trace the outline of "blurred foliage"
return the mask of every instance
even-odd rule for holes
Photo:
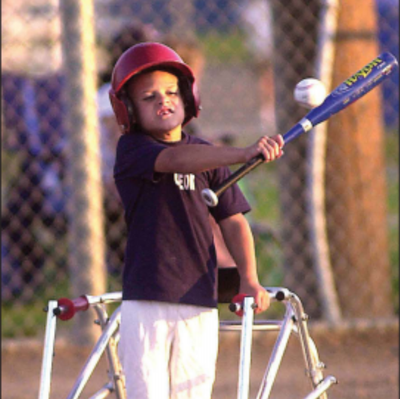
[[[246,61],[249,55],[248,50],[245,45],[246,42],[244,34],[239,31],[233,33],[229,35],[211,31],[210,33],[199,35],[199,41],[201,44],[207,62],[213,63],[213,61],[224,62],[231,62]]]
[[[387,178],[388,196],[387,200],[388,214],[389,247],[392,276],[392,282],[393,298],[396,314],[399,314],[399,168],[399,137],[398,132],[388,132],[386,136],[386,144],[385,148],[386,154]]]

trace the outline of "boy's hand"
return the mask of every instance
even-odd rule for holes
[[[257,308],[255,310],[256,314],[260,313],[268,309],[270,305],[270,298],[269,294],[260,284],[256,283],[251,284],[243,282],[240,283],[240,288],[239,292],[250,296],[254,297],[255,303],[257,304]]]
[[[270,136],[272,137],[266,136],[261,137],[256,143],[246,148],[245,149],[245,162],[247,162],[261,153],[264,157],[266,162],[270,162],[281,157],[283,153],[282,149],[284,145],[284,141],[282,135]]]

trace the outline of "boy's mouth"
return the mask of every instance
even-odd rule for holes
[[[164,108],[160,109],[157,113],[157,115],[163,117],[163,116],[167,116],[174,113],[174,111],[172,109],[168,108]]]

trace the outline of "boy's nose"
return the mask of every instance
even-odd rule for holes
[[[169,99],[167,95],[161,94],[159,100],[159,104],[164,104],[169,102]]]

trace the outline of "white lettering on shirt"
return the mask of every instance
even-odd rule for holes
[[[174,175],[174,179],[175,183],[179,188],[181,190],[185,190],[185,191],[189,190],[194,191],[195,189],[195,175],[191,174],[183,174],[175,173]]]

